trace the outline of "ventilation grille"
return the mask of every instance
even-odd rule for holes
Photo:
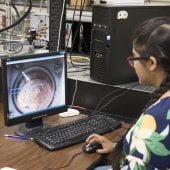
[[[63,0],[50,0],[50,13],[49,34],[49,51],[52,51],[50,52],[61,50],[65,49],[65,30],[66,12],[66,7],[65,5],[64,10],[63,15],[61,28],[60,35],[59,34],[60,26],[60,22],[62,13],[63,5]],[[60,38],[60,41],[57,40]],[[59,46],[58,44],[59,42]],[[58,50],[57,49],[58,46]]]
[[[104,79],[105,67],[105,61],[104,57],[105,51],[105,43],[100,41],[97,41],[95,40],[92,45],[91,60],[90,74],[92,78],[98,81],[99,81],[103,82],[105,78]]]

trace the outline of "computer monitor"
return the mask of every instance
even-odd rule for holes
[[[64,53],[54,52],[49,53],[32,54],[7,58],[3,58],[1,61],[2,69],[2,75],[4,103],[4,113],[5,125],[8,126],[19,124],[17,128],[15,133],[19,135],[24,135],[31,136],[41,128],[47,128],[42,118],[48,116],[56,114],[67,110],[67,102],[66,79],[66,61]]]

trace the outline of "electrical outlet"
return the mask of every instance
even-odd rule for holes
[[[117,19],[127,19],[128,17],[128,12],[124,10],[122,10],[118,12],[117,15]]]

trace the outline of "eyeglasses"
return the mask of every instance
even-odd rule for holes
[[[131,57],[127,57],[127,60],[130,66],[133,67],[134,67],[134,61],[137,60],[148,60],[148,58],[144,57],[139,57],[129,56]]]

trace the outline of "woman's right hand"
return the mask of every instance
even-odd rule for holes
[[[116,143],[114,143],[105,137],[97,134],[93,134],[91,135],[86,139],[86,143],[90,144],[96,142],[96,143],[100,143],[102,145],[102,149],[97,149],[96,152],[100,154],[107,154],[113,152],[114,149],[116,145]]]

